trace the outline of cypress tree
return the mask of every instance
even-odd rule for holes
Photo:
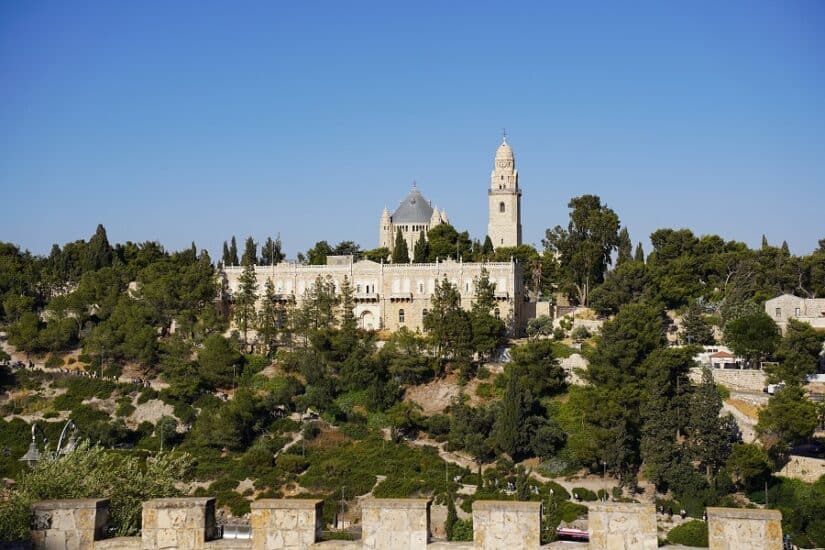
[[[251,236],[246,239],[245,243],[244,252],[241,261],[241,265],[247,266],[248,265],[257,265],[257,245]]]
[[[229,264],[235,266],[239,265],[237,245],[236,239],[234,234],[231,239],[229,251]]]
[[[626,227],[623,227],[619,233],[618,240],[619,238],[617,253],[617,266],[624,262],[632,259],[632,243],[630,239],[628,231]]]
[[[95,271],[103,267],[111,266],[113,257],[113,251],[108,240],[105,228],[102,224],[99,224],[94,235],[89,240],[86,250],[86,256],[85,267],[87,271]]]
[[[447,495],[447,517],[445,521],[445,533],[448,541],[453,540],[453,532],[455,524],[458,520],[457,513],[453,499],[452,495]]]
[[[491,239],[488,234],[485,238],[482,248],[482,253],[484,256],[486,258],[492,255],[494,251],[494,247]]]
[[[769,248],[769,244],[767,238],[765,234],[762,235],[761,244],[761,249],[764,250],[768,248]]]
[[[525,391],[521,388],[519,377],[510,375],[508,378],[499,414],[496,419],[492,432],[492,437],[496,445],[501,451],[506,453],[513,459],[520,451],[521,430],[526,411]]]
[[[787,242],[783,240],[781,247],[781,250],[784,255],[789,256],[790,254],[789,246]]]
[[[228,265],[232,265],[232,260],[230,252],[228,245],[226,241],[223,242],[222,258],[222,262],[224,266]]]
[[[634,257],[634,261],[641,262],[639,263],[644,263],[645,259],[643,248],[641,242],[639,242],[636,248]]]
[[[414,247],[413,263],[425,263],[429,254],[429,245],[426,239],[425,233],[421,230],[420,236]]]
[[[403,236],[401,229],[399,228],[396,236],[394,248],[392,254],[392,263],[409,263],[409,250],[406,241]]]

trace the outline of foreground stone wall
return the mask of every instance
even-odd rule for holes
[[[430,500],[424,499],[367,499],[362,502],[362,539],[355,541],[320,541],[322,501],[264,499],[253,503],[251,512],[252,538],[244,540],[219,539],[215,523],[213,498],[152,499],[144,504],[142,536],[100,540],[105,535],[108,501],[91,499],[40,502],[33,506],[32,544],[38,550],[376,550],[524,550],[582,547],[589,545],[556,543],[540,546],[540,526],[541,506],[540,502],[478,501],[473,503],[474,540],[470,542],[429,541]],[[651,550],[657,547],[656,514],[652,505],[629,503],[591,503],[589,512],[590,548],[594,550]],[[745,549],[764,550],[782,548],[781,513],[771,510],[708,508],[710,543],[711,550]]]
[[[760,550],[782,550],[782,540],[781,514],[778,510],[713,508],[707,508],[709,536],[709,550],[735,550],[739,549]]]
[[[595,550],[655,550],[658,546],[655,505],[649,504],[627,503],[597,503],[589,505],[588,520],[590,535],[590,549]]]

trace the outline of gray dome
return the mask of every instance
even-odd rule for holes
[[[429,224],[434,210],[430,204],[418,190],[415,184],[410,193],[406,196],[391,217],[393,225],[401,223],[408,224]]]

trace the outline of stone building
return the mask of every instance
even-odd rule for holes
[[[469,310],[475,296],[475,281],[480,277],[482,269],[486,269],[492,282],[496,285],[495,296],[497,304],[495,313],[505,320],[510,334],[517,334],[523,329],[525,304],[521,267],[517,262],[468,263],[451,260],[422,264],[394,264],[378,263],[366,260],[354,261],[351,256],[331,256],[326,265],[308,265],[283,262],[274,266],[255,266],[259,295],[263,295],[266,280],[271,278],[279,301],[300,305],[307,290],[315,284],[319,276],[331,281],[339,292],[345,278],[354,290],[355,305],[354,312],[361,328],[368,330],[387,329],[394,332],[404,326],[412,330],[423,330],[423,319],[431,305],[431,299],[437,282],[445,278],[459,290],[462,307]],[[238,291],[242,267],[223,267],[221,275],[224,289],[229,297]]]
[[[406,242],[410,255],[412,255],[415,243],[423,232],[426,238],[427,232],[432,228],[442,223],[450,223],[446,211],[441,211],[423,196],[418,189],[414,181],[412,188],[408,195],[401,201],[394,213],[390,215],[389,211],[385,206],[380,220],[379,237],[379,246],[393,250],[397,233],[400,230]]]
[[[793,319],[806,323],[819,330],[825,330],[825,299],[811,299],[798,297],[790,294],[784,294],[769,300],[765,301],[765,311],[777,324],[784,333],[789,320]]]

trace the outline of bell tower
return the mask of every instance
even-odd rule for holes
[[[494,248],[519,246],[522,242],[522,232],[520,210],[521,190],[518,184],[518,171],[515,166],[515,160],[512,148],[507,142],[505,132],[501,144],[496,150],[493,170],[491,174],[491,183],[488,193],[489,214],[488,219],[488,235],[491,239]]]

